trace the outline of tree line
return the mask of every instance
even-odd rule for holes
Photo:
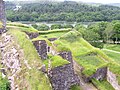
[[[101,22],[88,25],[88,26],[87,28],[81,25],[82,24],[77,24],[75,27],[75,29],[81,33],[83,38],[85,39],[94,46],[101,48],[102,48],[104,44],[108,44],[111,43],[116,44],[120,44],[120,21],[116,20],[115,21],[109,22],[103,21]]]
[[[73,1],[67,1],[63,2],[52,2],[46,3],[48,2],[41,3],[37,3],[21,4],[22,8],[16,11],[14,10],[16,5],[11,2],[6,2],[7,19],[10,21],[34,21],[38,22],[47,21],[47,22],[52,21],[63,21],[74,22],[72,21],[81,22],[86,22],[101,21],[105,21],[120,20],[120,9],[119,7],[104,5],[97,6],[93,6],[85,4],[78,3]]]

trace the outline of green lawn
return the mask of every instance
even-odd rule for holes
[[[118,53],[113,52],[105,50],[102,50],[103,52],[115,61],[115,62],[120,64],[120,54]]]
[[[120,52],[120,45],[114,44],[106,44],[108,45],[104,45],[104,48],[116,51]]]
[[[95,86],[100,90],[116,90],[106,81],[100,81],[93,79],[92,81]]]

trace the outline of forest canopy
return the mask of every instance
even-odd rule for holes
[[[55,2],[33,3],[29,3],[21,4],[22,7],[18,10],[14,10],[16,6],[14,3],[10,2],[6,2],[7,19],[10,21],[34,21],[38,22],[47,21],[60,21],[77,22],[86,22],[101,21],[105,21],[120,20],[120,7],[111,6],[107,5],[100,5],[94,6],[81,3],[79,3],[71,1],[66,1],[64,2]]]

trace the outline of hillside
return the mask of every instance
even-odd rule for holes
[[[39,90],[65,90],[63,89],[70,90],[119,90],[120,80],[120,69],[119,59],[116,59],[104,50],[101,50],[90,45],[87,41],[82,38],[81,34],[77,31],[72,29],[64,30],[56,30],[44,31],[42,32],[35,29],[31,27],[18,23],[8,23],[7,25],[7,29],[8,31],[0,36],[1,44],[0,43],[1,51],[1,62],[4,62],[1,66],[5,72],[6,80],[5,82],[2,82],[0,78],[1,84],[0,82],[0,87],[2,90],[6,90],[3,88],[8,88],[10,83],[10,88],[13,89],[18,89]],[[1,87],[2,83],[7,86]],[[4,73],[2,71],[2,78]],[[9,80],[6,79],[8,78]]]
[[[120,20],[120,8],[118,7],[107,5],[91,5],[82,3],[78,3],[73,1],[66,1],[64,2],[45,2],[29,3],[25,3],[23,2],[19,5],[22,7],[17,9],[19,10],[16,10],[16,5],[14,3],[10,2],[6,2],[7,18],[10,21],[35,21],[39,22],[60,21],[77,22],[84,22],[101,21],[105,21]]]

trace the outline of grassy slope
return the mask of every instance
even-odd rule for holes
[[[48,79],[45,74],[44,74],[37,69],[40,68],[42,64],[42,62],[39,57],[35,49],[35,48],[32,43],[27,37],[26,34],[18,30],[21,28],[17,29],[18,28],[9,28],[9,31],[7,33],[12,35],[13,36],[15,40],[14,41],[20,45],[21,49],[23,49],[24,53],[24,59],[27,60],[27,61],[31,68],[32,67],[31,69],[26,68],[23,61],[22,62],[22,72],[18,74],[20,75],[24,75],[25,76],[24,78],[29,82],[31,90],[37,90],[35,89],[40,90],[44,89],[47,90],[51,90],[50,84]],[[17,82],[20,83],[20,81]]]
[[[120,52],[120,45],[114,44],[108,44],[104,46],[104,48],[116,51]]]
[[[94,73],[95,71],[92,70],[96,70],[97,67],[103,65],[101,64],[107,63],[103,60],[101,60],[103,59],[98,57],[102,56],[104,59],[104,56],[107,61],[108,59],[107,55],[106,57],[103,53],[101,53],[99,49],[96,49],[93,47],[83,39],[80,35],[81,34],[79,34],[75,31],[70,31],[69,33],[62,37],[57,41],[55,41],[55,44],[60,45],[60,43],[63,43],[64,46],[69,47],[72,52],[73,56],[74,56],[74,60],[78,61],[76,62],[78,63],[85,68],[85,69],[90,71],[91,69],[91,72],[90,73],[86,72],[88,73],[84,73],[88,76]],[[92,54],[94,55],[89,55]]]

